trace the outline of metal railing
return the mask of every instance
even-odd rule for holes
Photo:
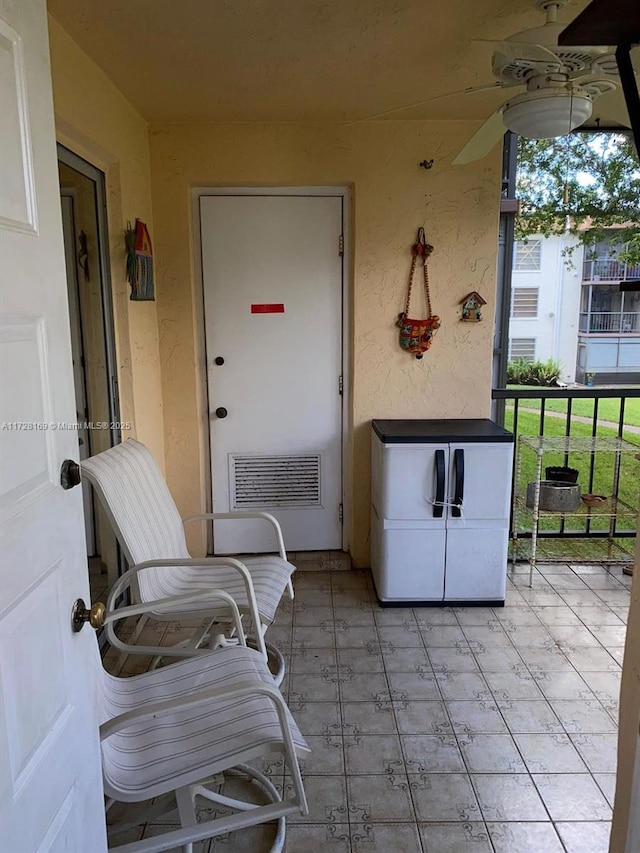
[[[563,389],[530,386],[514,389],[492,389],[496,419],[513,432],[517,439],[520,434],[537,435],[575,435],[579,429],[581,434],[595,437],[604,433],[637,443],[640,454],[640,428],[626,425],[625,412],[628,400],[640,398],[640,388],[583,388]],[[573,518],[570,530],[562,517],[555,528],[539,530],[538,537],[552,539],[593,539],[632,538],[636,536],[635,523],[631,521],[633,513],[624,516],[627,525],[619,526],[617,517],[613,518],[611,526],[606,530],[598,529],[588,514],[576,524]],[[583,462],[588,468],[581,472],[586,492],[593,493],[596,476],[596,454],[592,453]],[[613,473],[612,498],[617,503],[621,487],[621,478],[628,478],[629,472],[618,469]],[[603,400],[619,401],[615,407],[615,420],[601,416],[601,404]],[[592,402],[592,411],[588,414],[579,414],[590,407],[580,403],[576,404],[577,400]],[[518,530],[518,539],[531,538],[531,531]],[[638,505],[637,487],[634,476],[635,501],[632,501],[635,513]],[[568,454],[559,464],[570,465]],[[510,536],[513,536],[514,518],[510,520]],[[623,484],[626,490],[631,484],[625,480]]]
[[[618,281],[629,279],[640,278],[640,264],[629,264],[620,261],[614,258],[596,258],[583,261],[583,281]]]
[[[640,313],[633,311],[629,312],[582,312],[580,316],[579,331],[583,333],[608,333],[629,334],[638,332],[640,328]]]

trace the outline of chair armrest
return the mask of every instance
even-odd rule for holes
[[[162,559],[145,561],[132,567],[119,578],[111,589],[107,601],[107,612],[115,612],[114,603],[124,590],[129,587],[137,574],[144,570],[165,567],[186,567],[206,569],[220,567],[232,568],[240,574],[243,580],[246,592],[249,612],[262,654],[267,659],[266,647],[261,639],[261,622],[251,574],[245,565],[237,559],[228,557],[212,558],[201,558]],[[203,595],[222,598],[221,591],[214,587],[203,590]],[[157,610],[156,602],[144,602],[145,612],[152,610]],[[107,633],[111,642],[115,636],[114,631],[107,626]],[[166,611],[170,612],[169,599],[162,599],[167,604]],[[114,644],[121,648],[121,640]],[[236,611],[238,605],[233,602]],[[235,619],[235,612],[232,606],[232,611]]]
[[[178,604],[200,603],[204,600],[211,599],[212,601],[221,600],[225,602],[231,610],[233,622],[241,645],[246,645],[242,628],[240,612],[236,603],[232,596],[223,590],[205,589],[186,594],[173,596],[155,601],[108,610],[105,619],[105,626],[109,626],[113,623],[131,616],[143,615],[150,612],[172,612]]]
[[[211,513],[191,516],[183,520],[184,525],[198,521],[222,520],[245,519],[251,518],[267,520],[274,528],[280,557],[286,561],[287,558],[281,526],[277,519],[272,514],[264,512],[238,511],[239,512],[219,513]]]
[[[278,688],[264,682],[247,681],[228,688],[211,688],[194,692],[170,699],[147,703],[143,706],[118,715],[100,726],[100,741],[104,740],[117,732],[150,718],[156,719],[164,714],[217,701],[225,701],[244,698],[253,695],[265,695],[271,699],[277,710],[283,732],[286,728],[290,740],[291,736],[284,700]]]

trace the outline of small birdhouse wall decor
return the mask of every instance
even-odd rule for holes
[[[482,314],[481,309],[487,302],[476,291],[472,291],[463,298],[460,302],[462,306],[461,316],[461,320],[467,322],[478,322],[482,320]]]
[[[134,301],[151,301],[155,299],[154,288],[154,276],[153,259],[151,239],[146,224],[137,218],[134,227],[129,222],[125,231],[125,242],[127,254],[126,266],[127,272],[127,279],[131,287],[130,299]]]

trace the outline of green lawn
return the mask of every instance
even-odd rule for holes
[[[595,454],[593,484],[589,484],[591,454],[574,452],[569,455],[568,465],[581,471],[578,479],[582,493],[592,492],[598,494],[611,495],[614,476],[615,453],[605,452]],[[637,508],[640,485],[640,463],[632,453],[620,456],[621,468],[619,498],[633,508]],[[520,493],[526,492],[526,484],[535,479],[536,456],[533,450],[523,448]],[[518,418],[518,435],[539,435],[539,415],[520,410]],[[560,436],[565,435],[565,420],[549,417],[544,424],[545,435]],[[618,529],[631,529],[635,528],[635,511],[619,513]],[[598,517],[597,510],[591,513],[591,529],[605,531],[609,529],[609,518]],[[543,470],[548,465],[565,465],[565,458],[563,453],[545,453],[543,460]],[[571,436],[591,436],[591,425],[572,421]],[[559,526],[559,518],[542,515],[540,527],[546,530],[556,530]],[[565,530],[584,530],[584,518],[573,518],[566,516]],[[518,529],[531,530],[531,512],[521,512],[518,517]],[[513,407],[507,407],[504,426],[513,429]],[[640,434],[626,433],[625,438],[640,448]],[[617,430],[600,426],[597,435],[615,436]],[[581,505],[581,512],[587,512]]]
[[[620,400],[615,398],[604,398],[599,400],[598,409],[598,421],[604,421],[618,423],[620,415]],[[625,403],[624,418],[625,425],[630,425],[640,427],[640,398],[628,398]],[[586,399],[573,399],[572,404],[572,414],[592,418],[594,411],[594,400]],[[545,400],[545,407],[546,411],[560,412],[566,414],[568,402],[565,398],[561,400]],[[519,403],[520,407],[540,411],[540,399],[521,399]],[[528,386],[507,386],[523,390]]]

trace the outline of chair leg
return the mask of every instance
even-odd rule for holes
[[[194,799],[190,787],[184,787],[176,790],[175,793],[178,810],[182,827],[192,826],[197,824],[197,819],[195,810]],[[193,843],[183,845],[183,853],[193,853]]]

